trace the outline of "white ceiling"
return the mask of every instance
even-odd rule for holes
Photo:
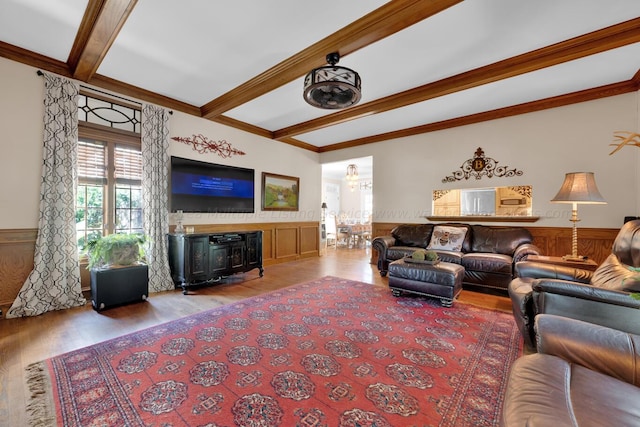
[[[459,86],[418,102],[403,96],[394,108],[375,108],[372,103],[420,86],[436,85],[440,81],[520,55],[640,17],[640,0],[466,0],[451,6],[396,33],[350,53],[347,45],[339,65],[357,70],[362,78],[362,109],[357,118],[339,116],[336,121],[278,138],[283,129],[337,113],[309,106],[302,98],[303,75],[277,82],[274,89],[222,112],[222,121],[291,143],[286,137],[294,138],[296,144],[317,151],[378,135],[632,80],[640,68],[640,21],[629,23],[627,34],[605,36],[605,50],[588,47],[573,57],[527,73],[524,67],[508,78],[469,81],[462,79]],[[86,9],[102,2],[81,0],[0,0],[0,55],[40,68],[72,76],[97,86],[118,89],[144,100],[147,94],[161,95],[150,101],[205,116],[203,107],[253,78],[299,54],[342,29],[380,7],[407,5],[414,8],[430,3],[457,3],[453,0],[396,0],[389,2],[377,0],[307,2],[298,0],[178,0],[104,0],[102,8],[132,7],[121,27],[116,26],[112,44],[106,43],[96,69],[83,79],[70,57],[74,49],[89,51],[100,35],[81,30]],[[327,52],[320,53],[316,61],[322,66]],[[88,35],[89,41],[77,40],[78,33]],[[514,60],[505,61],[505,68],[518,62]]]

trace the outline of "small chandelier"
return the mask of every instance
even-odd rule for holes
[[[353,193],[357,185],[359,177],[358,174],[357,166],[354,164],[350,164],[347,168],[346,179],[350,189]]]
[[[307,74],[304,81],[304,90],[303,95],[306,102],[313,106],[324,109],[339,109],[348,107],[357,103],[361,98],[361,81],[358,73],[346,67],[336,66],[340,58],[339,52],[334,52],[326,55],[326,61],[331,65],[316,68]]]

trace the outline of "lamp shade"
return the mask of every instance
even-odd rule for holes
[[[321,206],[321,209],[327,209],[328,207],[326,203],[327,202],[323,202]]]
[[[571,173],[566,173],[564,181],[561,188],[551,202],[560,203],[595,204],[606,204],[606,202],[600,193],[595,183],[594,173],[590,172],[573,172]]]

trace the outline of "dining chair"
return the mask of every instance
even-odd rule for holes
[[[326,243],[327,247],[332,246],[337,249],[337,235],[336,220],[335,216],[331,215],[327,215],[325,219],[326,235]]]

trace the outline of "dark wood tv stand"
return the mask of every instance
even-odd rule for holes
[[[176,286],[181,286],[186,296],[188,286],[215,283],[228,276],[258,268],[260,277],[262,277],[264,272],[262,261],[262,231],[248,231],[242,232],[203,233],[193,234],[168,234],[168,242],[169,262],[172,278]]]

